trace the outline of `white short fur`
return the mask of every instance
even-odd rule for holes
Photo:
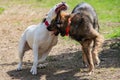
[[[30,71],[33,75],[37,74],[37,70],[38,62],[43,62],[46,58],[53,46],[57,44],[58,38],[59,37],[55,36],[53,31],[48,31],[47,29],[47,25],[46,27],[45,23],[41,22],[43,23],[41,23],[37,25],[32,25],[27,28],[22,35],[21,40],[20,38],[19,49],[19,55],[20,61],[18,65],[17,70],[21,70],[22,68],[22,62],[25,51],[32,49],[33,51],[34,60],[33,65]],[[56,16],[55,10],[57,6],[57,5],[53,7],[48,13],[46,17],[46,20],[50,23],[52,19]]]

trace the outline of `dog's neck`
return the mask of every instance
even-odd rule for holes
[[[52,20],[52,19],[48,14],[43,20],[43,22],[46,26],[47,28],[49,26]]]
[[[50,25],[49,22],[45,19],[44,23],[46,26],[47,27]]]
[[[75,14],[69,14],[67,20],[67,25],[65,30],[66,34],[64,35],[69,36],[70,29],[71,25],[71,21]]]

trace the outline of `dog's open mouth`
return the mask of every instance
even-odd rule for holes
[[[67,10],[68,6],[65,5],[65,2],[61,2],[63,3],[59,5],[55,10],[56,14],[57,13],[62,10]]]

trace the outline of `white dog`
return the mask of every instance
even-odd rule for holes
[[[19,46],[19,54],[20,62],[19,62],[17,70],[21,70],[22,68],[22,62],[25,51],[27,51],[31,49],[33,50],[34,60],[33,65],[30,71],[33,75],[37,74],[37,70],[38,62],[43,62],[46,58],[53,46],[57,44],[58,38],[55,32],[56,31],[48,31],[47,28],[51,23],[51,22],[56,16],[60,10],[66,10],[68,9],[68,5],[66,3],[62,2],[58,4],[53,7],[48,13],[45,19],[40,24],[36,25],[32,25],[28,27],[22,35]]]

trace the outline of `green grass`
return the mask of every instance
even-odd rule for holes
[[[1,7],[0,8],[0,14],[2,14],[5,9]]]
[[[73,1],[69,0],[63,0],[68,3],[66,4],[69,4],[70,8],[71,11],[75,6],[81,2],[86,2],[92,5],[95,9],[98,14],[100,21],[104,22],[108,21],[106,22],[120,22],[120,14],[119,16],[120,8],[120,0],[75,0]],[[33,3],[39,2],[38,3],[38,5],[33,5],[36,6],[41,7],[39,6],[44,7],[49,7],[49,8],[58,3],[59,2],[64,1],[62,0],[48,0],[50,1],[46,0],[31,0],[36,2]]]
[[[3,1],[4,0],[0,0],[0,5],[5,5],[3,6],[7,5],[5,6],[10,6],[14,4],[26,5],[30,5],[35,8],[50,8],[54,5],[62,1],[66,2],[70,7],[70,11],[78,4],[82,2],[86,2],[92,5],[95,9],[98,15],[100,21],[103,22],[120,22],[120,14],[119,16],[120,8],[120,0],[73,0],[75,1],[69,0],[10,0],[12,1],[7,0]]]
[[[120,0],[3,0],[5,1],[1,0],[0,1],[0,6],[2,6],[8,8],[10,7],[8,6],[19,5],[29,5],[33,8],[50,8],[54,6],[56,4],[62,1],[66,2],[69,6],[70,7],[69,11],[71,12],[74,7],[78,4],[82,2],[86,2],[92,5],[95,9],[98,15],[99,21],[101,27],[101,31],[102,33],[105,32],[110,34],[102,34],[104,35],[106,39],[118,37],[120,36],[120,28],[119,30],[120,25]],[[116,27],[116,25],[106,25],[108,23],[119,23]],[[3,11],[0,7],[0,13],[4,11],[4,9]]]
[[[117,28],[113,27],[109,30],[111,31],[107,34],[105,34],[105,38],[108,39],[113,38],[120,37],[120,27],[115,27]],[[113,30],[113,28],[114,28],[114,29]]]
[[[113,38],[120,37],[120,23],[114,23],[110,22],[112,23],[108,22],[110,23],[105,24],[107,23],[103,23],[99,26],[101,26],[100,32],[104,35],[105,39],[109,39]]]

